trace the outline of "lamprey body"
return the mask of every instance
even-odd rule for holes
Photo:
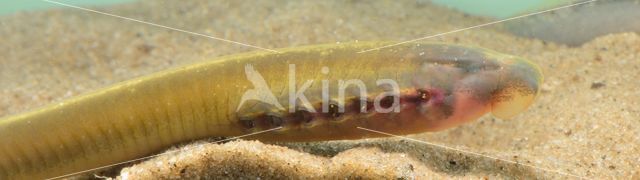
[[[282,129],[247,137],[264,141],[314,141],[367,138],[381,136],[356,128],[361,127],[396,134],[409,134],[446,129],[475,119],[489,112],[504,118],[512,116],[526,109],[537,96],[542,76],[536,65],[520,58],[480,48],[446,44],[410,43],[362,53],[359,51],[389,45],[383,42],[361,42],[299,47],[278,50],[282,53],[256,52],[233,55],[202,63],[164,71],[127,81],[33,111],[0,119],[0,179],[25,179],[48,178],[129,160],[157,153],[175,144],[210,137],[226,137],[242,135],[277,127]]]

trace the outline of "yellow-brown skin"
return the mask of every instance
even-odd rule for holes
[[[422,44],[410,43],[363,53],[358,51],[389,45],[382,42],[365,42],[322,45],[282,49],[280,53],[258,52],[234,55],[207,62],[160,72],[114,85],[108,88],[77,97],[30,112],[0,119],[0,179],[30,179],[54,177],[133,159],[159,152],[173,144],[211,137],[224,137],[237,136],[277,127],[283,127],[276,131],[259,134],[247,138],[267,141],[310,141],[363,138],[380,136],[356,128],[362,127],[394,134],[409,134],[446,129],[477,118],[489,112],[500,117],[508,117],[526,109],[536,96],[542,78],[538,68],[526,60],[480,48],[441,44]],[[400,113],[360,112],[355,99],[364,98],[371,102],[386,89],[375,84],[378,79],[391,79],[398,83],[400,90],[398,105]],[[253,100],[245,101],[236,113],[242,94],[254,87],[245,74],[246,65],[252,65],[262,76],[285,110]],[[303,111],[289,112],[289,64],[295,64],[296,92],[308,80],[313,80],[313,85],[304,93],[318,113]],[[345,89],[345,101],[338,100],[339,80],[360,79],[366,84],[367,96],[361,98],[353,86]],[[332,112],[322,111],[322,80],[327,80]],[[344,104],[345,112],[335,113],[334,105]],[[329,73],[321,73],[321,67],[328,67]]]

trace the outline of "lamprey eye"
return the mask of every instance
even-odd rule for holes
[[[419,101],[424,101],[422,102],[429,101],[431,97],[431,93],[427,90],[421,89],[419,89],[417,90],[418,96],[417,96]]]

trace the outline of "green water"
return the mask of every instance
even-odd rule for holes
[[[0,15],[5,15],[14,13],[22,11],[29,11],[46,9],[53,8],[62,8],[63,6],[53,3],[45,1],[39,0],[0,0]],[[62,3],[80,6],[108,5],[129,2],[135,1],[133,0],[52,0],[54,1]]]
[[[565,4],[573,0],[432,0],[434,3],[454,8],[469,14],[499,18],[506,18],[543,8],[548,7],[556,6],[561,4]],[[0,15],[10,14],[22,11],[43,10],[41,9],[56,8],[61,7],[61,5],[41,0],[0,0]],[[80,6],[95,6],[115,4],[136,1],[134,0],[51,0],[57,2]]]
[[[573,0],[432,0],[434,3],[450,7],[464,12],[473,15],[485,16],[497,18],[506,18],[515,16],[534,11],[571,3]]]

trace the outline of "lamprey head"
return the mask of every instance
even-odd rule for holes
[[[466,48],[449,47],[449,49],[439,52],[443,56],[430,59],[421,60],[421,65],[416,71],[413,81],[414,88],[402,93],[403,116],[421,119],[414,122],[426,131],[435,131],[453,127],[478,118],[488,112],[500,118],[509,118],[523,111],[531,104],[538,94],[542,76],[540,70],[536,65],[524,59],[487,50],[477,50]]]

